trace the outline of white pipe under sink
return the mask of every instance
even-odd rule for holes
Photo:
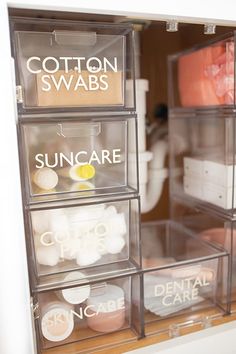
[[[167,168],[164,168],[165,160],[168,150],[168,145],[166,141],[161,140],[156,142],[151,148],[152,158],[148,164],[147,169],[147,175],[148,177],[145,183],[142,177],[145,168],[140,160],[139,163],[139,174],[140,182],[139,184],[141,200],[141,212],[146,213],[153,209],[158,202],[161,196],[164,182],[168,175],[168,171]]]
[[[146,105],[146,93],[148,90],[148,81],[143,79],[136,79],[136,109],[137,115],[138,137],[139,174],[139,182],[141,202],[141,212],[146,213],[153,209],[159,200],[162,192],[164,182],[168,175],[167,169],[164,167],[165,163],[165,159],[168,151],[168,145],[166,141],[162,140],[155,142],[149,151],[146,150],[146,131],[145,127]],[[131,82],[127,81],[127,94],[128,98],[132,99],[132,93]],[[130,134],[130,139],[132,139],[132,134]],[[129,166],[132,166],[131,161]],[[133,175],[132,170],[130,175]]]

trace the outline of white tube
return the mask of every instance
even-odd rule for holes
[[[143,115],[138,115],[138,149],[139,153],[142,153],[146,151],[146,129],[145,116]]]
[[[139,148],[139,152],[143,152],[146,151],[146,130],[145,126],[146,106],[146,93],[148,90],[148,81],[144,79],[137,79],[135,80],[136,92],[136,102],[137,122],[138,140]],[[127,100],[128,104],[132,104],[133,93],[132,89],[133,89],[132,83],[133,84],[132,80],[127,80],[126,86],[127,92]],[[129,135],[130,146],[135,146],[134,142],[136,138],[135,136],[135,132],[130,130]]]
[[[165,159],[168,151],[168,143],[164,140],[159,140],[161,141],[157,141],[151,148],[151,152],[153,153],[153,157],[150,163],[149,164],[149,168],[150,170],[154,170],[163,169],[165,163]]]
[[[154,144],[150,151],[146,151],[146,129],[145,125],[146,107],[146,93],[148,90],[148,81],[143,79],[136,79],[136,110],[137,114],[138,136],[139,171],[139,186],[141,201],[141,212],[146,213],[154,208],[158,202],[162,192],[164,182],[167,177],[167,170],[164,166],[166,156],[168,148],[166,141],[159,141]],[[132,153],[135,154],[135,152],[132,152],[129,157],[130,159],[129,163],[130,167],[129,174],[129,178],[132,182],[135,181],[136,175],[135,166],[135,156],[131,157]],[[132,98],[132,81],[127,80],[127,91],[128,103]],[[129,134],[129,141],[135,138],[134,132],[132,130]]]
[[[152,146],[151,150],[153,157],[149,164],[148,173],[148,183],[145,182],[146,177],[142,175],[147,172],[145,172],[145,168],[143,169],[140,163],[140,185],[141,207],[141,212],[146,213],[153,209],[158,202],[160,198],[162,191],[164,182],[168,175],[168,171],[165,167],[164,169],[165,159],[168,149],[168,145],[166,141],[158,141]]]

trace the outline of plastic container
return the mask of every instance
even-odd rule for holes
[[[225,249],[230,254],[231,260],[229,273],[227,263],[225,260],[223,271],[224,277],[223,276],[224,284],[223,286],[225,294],[227,290],[227,279],[229,276],[230,282],[230,292],[231,312],[235,312],[236,296],[236,226],[235,221],[226,218],[220,214],[216,215],[213,213],[207,213],[204,207],[197,205],[197,203],[184,201],[178,198],[171,198],[171,216],[174,221],[182,224],[186,228],[196,235],[196,237],[220,249]]]
[[[133,63],[133,49],[132,26],[125,24],[117,24],[46,20],[13,18],[11,22],[13,34],[14,54],[16,62],[16,75],[18,95],[19,111],[23,112],[85,110],[96,111],[100,110],[116,111],[135,110],[134,97],[127,105],[126,98],[126,79],[133,79],[134,72]]]
[[[99,201],[88,201],[82,205],[65,205],[64,202],[61,206],[49,205],[41,209],[36,208],[27,211],[29,218],[28,238],[29,248],[29,259],[34,263],[30,267],[33,276],[36,272],[36,287],[45,283],[65,282],[66,273],[73,270],[89,269],[89,277],[107,277],[113,274],[123,274],[135,272],[140,266],[139,203],[139,198],[111,200],[103,199]]]
[[[227,34],[223,37],[209,41],[203,44],[169,57],[169,104],[171,109],[186,109],[216,107],[222,106],[233,107],[235,104],[235,89],[234,85],[235,80],[234,63],[235,59],[234,55],[235,43],[235,32]]]
[[[110,118],[98,117],[78,119],[71,117],[53,120],[45,117],[35,123],[33,118],[24,120],[20,127],[20,136],[24,165],[22,173],[26,188],[26,196],[27,202],[34,202],[83,197],[91,197],[111,194],[134,193],[138,191],[136,120],[135,116],[118,116]],[[132,165],[128,164],[132,158]]]
[[[34,299],[34,303],[38,308],[38,315],[35,321],[38,341],[40,350],[56,347],[65,344],[74,343],[74,350],[81,352],[86,349],[92,352],[101,347],[104,349],[109,346],[128,341],[136,340],[141,336],[140,281],[140,275],[128,276],[117,279],[108,279],[104,282],[100,282],[74,285],[66,289],[67,291],[79,294],[84,292],[83,288],[89,288],[89,292],[83,302],[78,302],[73,304],[61,298],[61,294],[65,289],[50,290],[42,293],[35,294]],[[78,342],[78,348],[75,342]]]
[[[226,112],[216,111],[196,113],[192,112],[180,114],[173,113],[170,126],[170,155],[171,193],[186,198],[196,199],[207,208],[213,210],[226,216],[235,217],[236,200],[235,187],[236,183],[235,178],[235,118],[232,111]]]
[[[215,314],[218,313],[227,313],[229,310],[229,298],[227,278],[223,278],[228,264],[229,255],[227,251],[216,247],[198,238],[196,234],[182,225],[173,221],[144,223],[141,230],[142,234],[142,258],[144,293],[144,315],[145,331],[146,335],[161,332],[169,331],[169,325],[173,326],[182,323],[189,324],[201,316],[205,316],[208,310]]]

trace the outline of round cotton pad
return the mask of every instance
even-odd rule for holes
[[[63,289],[61,293],[64,299],[71,304],[79,304],[85,301],[89,297],[90,293],[90,285],[80,285],[82,286],[67,289]],[[77,281],[81,279],[85,280],[86,281],[85,275],[83,273],[79,272],[72,272],[67,275],[63,280],[67,282],[72,281]]]
[[[42,265],[51,266],[56,266],[59,261],[59,253],[56,247],[54,246],[41,246],[36,250],[36,254],[37,262]]]

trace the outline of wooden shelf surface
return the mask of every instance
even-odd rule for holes
[[[51,348],[43,351],[42,354],[91,354],[95,353],[104,354],[121,354],[128,351],[140,348],[161,342],[170,339],[170,337],[167,328],[174,323],[180,323],[179,332],[180,335],[184,335],[196,332],[200,330],[204,330],[204,324],[200,321],[203,316],[210,319],[210,326],[215,326],[236,320],[236,303],[233,307],[233,314],[221,316],[217,310],[211,309],[197,314],[192,324],[188,325],[181,325],[184,323],[184,317],[180,316],[174,319],[168,319],[163,322],[152,322],[147,328],[148,335],[144,338],[138,340],[133,337],[131,330],[125,330],[118,333],[114,333],[95,338],[69,344],[59,347]],[[189,316],[185,318],[189,319]]]

